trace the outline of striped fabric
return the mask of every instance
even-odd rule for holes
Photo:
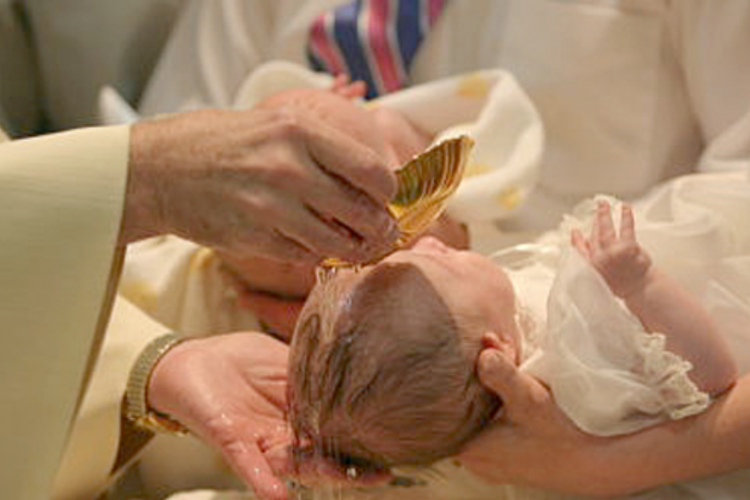
[[[356,0],[319,15],[314,21],[310,29],[307,51],[309,61],[313,69],[335,75],[348,74],[353,81],[362,80],[367,84],[367,98],[371,98],[400,89],[408,84],[408,71],[420,45],[429,29],[435,24],[448,0]]]

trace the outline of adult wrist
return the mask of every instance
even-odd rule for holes
[[[165,232],[161,192],[163,191],[163,182],[159,177],[159,172],[164,170],[164,164],[168,159],[168,134],[166,130],[169,126],[167,118],[140,122],[131,126],[127,185],[121,235],[121,243],[126,244]]]
[[[160,411],[151,404],[150,393],[151,380],[158,363],[173,349],[185,340],[177,335],[170,333],[159,337],[150,342],[141,353],[132,368],[129,376],[125,400],[125,416],[138,427],[154,432],[182,435],[187,433],[187,428],[168,414]]]

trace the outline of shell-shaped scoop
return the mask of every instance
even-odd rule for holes
[[[443,211],[447,200],[455,191],[461,182],[466,164],[474,141],[466,135],[453,139],[449,139],[438,144],[412,159],[396,172],[398,187],[397,193],[389,204],[389,209],[396,219],[401,233],[397,246],[402,247],[436,220]]]
[[[416,156],[396,171],[398,190],[388,207],[396,220],[401,234],[391,252],[404,247],[438,218],[445,208],[447,199],[453,194],[460,184],[474,141],[465,135],[443,141]],[[322,267],[338,267],[352,265],[339,259],[330,258],[323,261]],[[387,253],[378,257],[376,261],[382,259]]]

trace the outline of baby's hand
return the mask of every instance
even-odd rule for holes
[[[598,201],[596,213],[590,237],[587,240],[579,230],[574,229],[571,234],[571,242],[583,256],[589,260],[593,266],[603,277],[615,295],[624,299],[636,292],[641,290],[647,282],[652,268],[650,256],[639,245],[635,238],[634,216],[630,206],[623,204],[622,208],[620,234],[618,238],[612,218],[609,204],[604,201]]]
[[[366,83],[362,81],[357,81],[351,82],[349,76],[345,74],[339,74],[335,76],[330,88],[332,92],[348,99],[363,98],[367,92]]]

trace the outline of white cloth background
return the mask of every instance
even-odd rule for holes
[[[538,188],[522,210],[504,224],[506,231],[548,230],[582,198],[603,192],[627,199],[641,196],[658,181],[692,171],[743,168],[750,157],[750,29],[750,2],[738,0],[452,0],[414,58],[413,83],[499,66],[515,76],[541,114],[547,137]],[[190,0],[145,95],[141,110],[147,114],[173,111],[182,107],[229,106],[247,75],[266,60],[281,59],[304,63],[303,41],[311,19],[322,10],[347,0]]]

